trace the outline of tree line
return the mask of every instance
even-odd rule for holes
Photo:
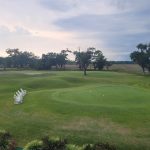
[[[42,54],[42,57],[40,58],[32,53],[27,51],[21,51],[18,49],[7,49],[6,52],[9,55],[6,57],[0,57],[0,66],[4,68],[28,68],[40,70],[50,70],[54,65],[57,68],[63,68],[67,61],[67,53],[71,51],[67,50],[63,50],[59,53],[55,53],[51,52],[46,54]]]
[[[0,67],[3,67],[4,69],[9,68],[29,68],[39,70],[51,70],[52,68],[61,69],[65,68],[65,66],[69,60],[68,58],[68,54],[72,52],[75,56],[75,61],[79,68],[80,69],[84,71],[84,75],[86,75],[86,71],[89,65],[91,64],[95,70],[101,70],[105,67],[103,66],[107,66],[107,67],[111,65],[107,60],[103,54],[102,51],[96,49],[96,48],[91,47],[84,51],[79,51],[81,50],[75,51],[73,52],[67,49],[68,50],[63,50],[59,53],[50,52],[46,54],[42,54],[42,57],[40,58],[33,54],[33,53],[26,51],[21,51],[18,49],[7,49],[6,52],[8,56],[6,57],[0,57]]]
[[[7,49],[6,52],[8,56],[6,57],[0,57],[0,67],[5,69],[8,68],[29,68],[39,70],[50,70],[53,68],[60,69],[64,69],[66,64],[69,62],[71,62],[68,58],[68,54],[70,53],[74,54],[75,58],[75,61],[78,66],[80,70],[83,70],[85,76],[89,65],[95,70],[103,70],[104,67],[109,68],[112,64],[117,62],[109,61],[108,62],[106,58],[103,54],[102,51],[97,49],[93,47],[89,47],[86,51],[81,51],[80,49],[77,51],[72,51],[67,49],[65,50],[61,50],[61,52],[60,53],[50,52],[46,54],[42,54],[42,58],[38,57],[32,53],[27,51],[21,51],[18,49]],[[130,55],[131,60],[135,63],[136,63],[140,65],[144,73],[145,73],[146,69],[149,73],[150,71],[150,44],[143,44],[141,43],[136,46],[137,50],[132,52]]]

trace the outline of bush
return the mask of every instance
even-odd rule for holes
[[[8,150],[16,150],[17,146],[17,145],[15,140],[11,140],[8,146]]]
[[[85,146],[84,150],[116,150],[116,148],[108,143],[96,143],[98,144],[91,145],[89,144]]]
[[[42,148],[44,150],[65,150],[67,142],[68,141],[57,138],[51,138],[51,140],[48,136],[44,136],[46,137],[42,138],[43,145]]]
[[[0,150],[7,150],[9,147],[10,137],[11,137],[8,131],[7,133],[5,130],[0,130]]]
[[[23,150],[116,150],[116,148],[108,143],[105,143],[89,144],[81,146],[79,146],[71,144],[67,144],[67,141],[65,139],[55,138],[49,138],[47,135],[40,140],[35,140],[30,142],[25,146]],[[16,141],[11,139],[11,136],[8,131],[7,133],[5,130],[0,130],[0,150],[15,150],[17,149],[16,144],[17,146]]]
[[[88,144],[84,146],[84,150],[93,150],[93,145],[92,144]]]
[[[66,150],[84,150],[83,147],[80,147],[72,144],[68,144],[66,147]]]
[[[42,141],[38,140],[33,140],[35,141],[31,141],[31,142],[27,144],[23,150],[42,150],[42,145],[43,145]]]
[[[62,140],[58,138],[55,138],[51,139],[47,136],[46,136],[41,139],[43,140],[35,140],[27,144],[23,150],[66,150],[66,140]]]

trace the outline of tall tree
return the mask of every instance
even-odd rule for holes
[[[66,65],[68,58],[67,60],[68,52],[72,52],[68,50],[63,50],[59,53],[55,53],[51,52],[46,54],[43,54],[41,60],[39,62],[39,69],[50,69],[54,66],[56,66],[56,68],[61,68],[65,67],[65,63]]]
[[[67,59],[68,53],[71,53],[71,51],[67,49],[68,50],[63,50],[59,53],[57,54],[56,59],[57,65],[59,68],[63,68],[64,66],[64,69],[67,62],[68,58]]]
[[[133,52],[130,54],[131,60],[134,60],[132,61],[140,65],[143,71],[143,73],[145,73],[145,69],[149,69],[147,70],[150,71],[150,44],[141,44],[141,43],[137,45],[137,49],[139,50]]]
[[[25,51],[23,52],[24,51],[19,51],[19,49],[7,49],[6,52],[8,54],[7,63],[8,61],[11,62],[11,66],[14,67],[20,68],[32,66],[31,63],[33,63],[33,60],[37,59],[37,58],[33,53]]]
[[[103,69],[106,63],[106,59],[102,52],[100,50],[96,50],[95,48],[95,52],[94,50],[92,60],[95,71],[96,69],[101,70]]]
[[[55,53],[50,52],[52,53],[43,54],[41,60],[41,69],[48,70],[52,68],[52,66],[56,66],[57,64],[56,60],[57,54]]]
[[[141,51],[145,51],[147,48],[147,44],[143,44],[141,43],[137,45],[137,49]]]
[[[10,48],[6,50],[6,54],[7,53],[9,58],[11,59],[11,63],[12,67],[18,67],[19,65],[19,57],[18,57],[20,53],[18,48],[10,49]]]
[[[92,51],[88,50],[84,52],[82,51],[83,52],[77,51],[74,52],[75,57],[75,61],[76,61],[78,65],[79,63],[79,65],[84,72],[85,77],[87,75],[86,72],[89,65],[91,61],[92,55]]]

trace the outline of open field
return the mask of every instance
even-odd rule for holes
[[[5,129],[14,135],[18,142],[22,146],[31,140],[38,138],[46,134],[53,136],[59,136],[64,138],[68,138],[71,142],[78,144],[98,142],[96,141],[108,142],[117,146],[121,150],[149,150],[150,148],[150,76],[145,76],[132,74],[112,72],[88,72],[88,76],[84,77],[82,72],[76,71],[43,72],[37,71],[5,71],[7,72],[0,71],[0,129]],[[19,105],[13,105],[13,94],[20,88],[26,89],[28,93],[23,104]]]
[[[136,64],[114,64],[108,68],[110,69],[108,70],[113,71],[122,72],[132,73],[139,74],[143,74],[142,70],[140,66]],[[76,65],[66,65],[66,70],[79,70],[78,66]],[[91,66],[90,65],[88,69],[93,69],[93,70],[95,69]],[[106,68],[103,69],[107,70]]]
[[[136,64],[113,64],[113,65],[109,67],[109,71],[122,72],[132,73],[139,74],[143,74],[142,70],[140,66]],[[65,66],[65,70],[71,71],[75,71],[79,70],[79,69],[78,65],[74,65],[76,64],[72,65],[67,65]],[[6,68],[7,71],[17,71],[19,70],[20,72],[20,67],[19,69],[15,68]],[[93,69],[94,71],[94,69],[91,65],[87,68],[90,70]],[[54,71],[57,69],[54,67],[51,69]],[[5,68],[0,68],[0,71],[3,71],[4,69]],[[104,70],[107,70],[105,67]],[[26,69],[21,69],[24,70]],[[64,71],[64,68],[63,69]]]
[[[124,72],[133,73],[142,74],[143,73],[141,67],[139,65],[135,64],[113,64],[110,68],[110,70],[115,71]]]

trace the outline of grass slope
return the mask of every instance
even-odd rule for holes
[[[27,71],[13,72],[9,71],[7,72],[0,72],[0,129],[5,129],[11,132],[19,142],[20,145],[24,145],[31,140],[38,138],[46,134],[53,136],[57,136],[69,138],[70,142],[78,144],[97,142],[98,141],[109,142],[116,145],[120,150],[131,149],[131,150],[136,149],[150,149],[150,78],[147,76],[140,76],[126,73],[106,72],[89,72],[87,77],[82,76],[82,72],[47,72]],[[22,105],[13,105],[13,94],[21,87],[28,91],[25,101]]]

